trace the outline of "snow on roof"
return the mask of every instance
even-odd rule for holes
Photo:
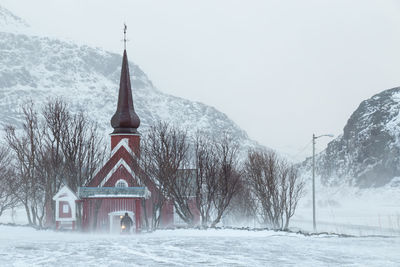
[[[64,185],[56,194],[53,198],[53,200],[55,200],[59,198],[68,198],[74,201],[78,199],[77,195],[66,185]]]
[[[78,194],[79,198],[135,198],[149,198],[151,194],[147,188],[148,187],[78,187]]]

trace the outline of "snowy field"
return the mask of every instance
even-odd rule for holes
[[[317,232],[331,232],[361,236],[372,235],[400,236],[400,186],[391,184],[379,188],[361,189],[346,186],[332,187],[324,187],[317,183],[316,199],[317,207],[316,218],[317,216]],[[312,231],[312,201],[311,190],[308,190],[306,195],[302,198],[296,211],[295,215],[290,224],[292,230],[299,229],[307,231]],[[306,186],[306,190],[311,188],[311,184]]]
[[[241,230],[162,230],[152,233],[128,236],[83,234],[79,233],[64,233],[49,231],[37,231],[31,228],[24,227],[0,226],[0,266],[7,266],[181,266],[195,266],[199,265],[214,266],[400,266],[400,237],[341,237],[325,235],[317,236],[305,236],[296,234],[268,231],[261,231],[257,232]]]
[[[164,266],[196,266],[200,265],[211,266],[400,266],[400,187],[387,187],[359,190],[347,187],[329,188],[320,187],[317,196],[317,227],[319,232],[332,232],[352,235],[356,237],[341,237],[334,235],[305,236],[300,234],[268,231],[224,230],[160,230],[155,232],[129,236],[84,234],[80,233],[65,233],[49,231],[39,231],[26,227],[0,226],[0,266]],[[312,231],[312,211],[311,198],[308,193],[302,200],[290,226],[292,230]],[[2,223],[13,222],[19,224],[26,224],[26,216],[23,209],[17,209],[13,215],[9,210],[0,219]],[[256,223],[247,225],[257,227]]]

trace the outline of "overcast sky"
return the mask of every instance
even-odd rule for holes
[[[34,0],[0,0],[2,4],[42,33],[104,48],[118,53],[122,52],[122,26],[125,21],[128,26],[128,57],[140,66],[159,89],[177,96],[199,101],[217,107],[248,132],[249,136],[265,145],[301,158],[311,154],[311,146],[302,151],[310,141],[312,134],[340,134],[349,117],[362,101],[381,91],[400,85],[400,1],[381,0],[371,1],[329,0],[301,1],[203,0],[199,1],[179,0]],[[317,151],[324,148],[327,140],[320,139]]]

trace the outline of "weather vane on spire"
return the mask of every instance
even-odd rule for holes
[[[126,50],[126,43],[127,41],[126,36],[127,26],[125,22],[124,25],[124,41],[123,39],[124,43],[124,50]]]

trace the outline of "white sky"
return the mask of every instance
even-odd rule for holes
[[[197,1],[183,0],[27,0],[0,0],[0,3],[43,33],[104,48],[118,53],[122,53],[122,25],[125,20],[128,26],[128,57],[139,65],[159,89],[177,96],[200,101],[216,107],[227,114],[256,140],[265,145],[290,154],[300,159],[311,154],[311,147],[301,151],[310,141],[312,133],[321,134],[327,133],[340,134],[351,113],[357,108],[360,102],[385,89],[400,86],[400,1],[380,0],[373,1],[361,0],[304,0],[300,1],[206,0]],[[327,140],[320,139],[318,151],[324,148]]]

